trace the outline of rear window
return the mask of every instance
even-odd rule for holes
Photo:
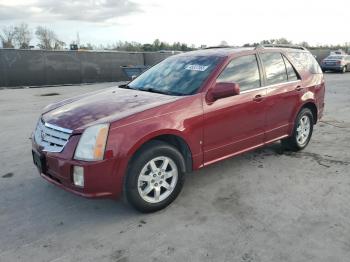
[[[288,52],[287,55],[291,60],[291,61],[298,71],[308,71],[312,74],[322,74],[322,71],[318,63],[315,58],[311,53],[305,52]]]
[[[344,56],[328,56],[326,59],[340,60],[344,58]]]

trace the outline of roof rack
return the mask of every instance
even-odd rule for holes
[[[299,45],[285,44],[262,44],[258,45],[255,49],[264,48],[283,48],[298,49],[308,51],[305,47]]]

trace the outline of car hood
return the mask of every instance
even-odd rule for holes
[[[61,127],[73,130],[77,132],[81,131],[89,126],[100,123],[109,123],[148,109],[180,99],[181,97],[128,89],[123,89],[116,87],[80,96],[49,105],[44,111],[42,117],[45,122]]]

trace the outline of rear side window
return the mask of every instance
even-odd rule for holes
[[[297,73],[296,74],[295,70],[291,64],[286,58],[286,57],[283,56],[283,57],[285,64],[287,72],[288,81],[295,81],[299,79]]]
[[[293,64],[297,67],[298,70],[304,70],[308,71],[312,74],[319,74],[323,73],[318,63],[315,58],[311,53],[305,52],[288,52],[288,56],[291,60]]]
[[[267,85],[279,84],[280,83],[287,82],[288,80],[285,63],[281,54],[279,53],[273,52],[271,53],[264,53],[260,54],[260,56],[264,66],[266,74],[266,79]]]
[[[238,57],[231,61],[217,79],[217,82],[237,83],[240,85],[241,91],[249,90],[250,89],[259,88],[261,85],[259,69],[256,57],[255,55],[248,55],[246,56]]]

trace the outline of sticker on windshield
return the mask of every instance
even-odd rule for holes
[[[192,65],[188,65],[184,68],[187,70],[196,71],[200,71],[202,72],[206,70],[209,66],[200,65],[196,64]]]

